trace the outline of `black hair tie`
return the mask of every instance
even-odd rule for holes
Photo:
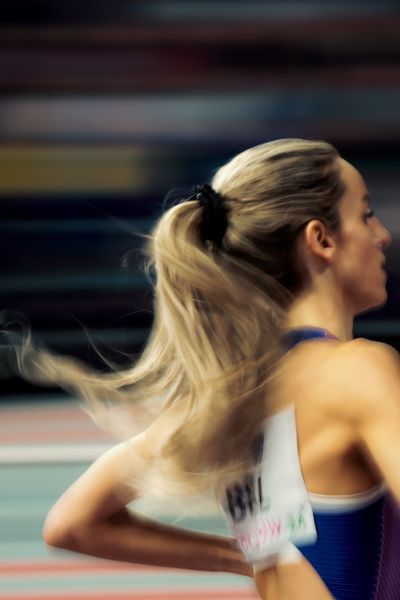
[[[200,228],[200,238],[204,244],[207,240],[213,242],[215,245],[220,246],[227,229],[228,223],[227,215],[228,211],[221,195],[213,189],[208,183],[193,187],[194,194],[188,200],[198,200],[203,210],[203,216]]]

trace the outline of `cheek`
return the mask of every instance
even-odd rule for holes
[[[365,254],[365,250],[361,244],[357,243],[355,239],[350,239],[342,248],[339,258],[339,268],[343,270],[347,273],[351,272],[354,276],[362,265],[366,258]]]
[[[375,259],[377,252],[375,244],[369,231],[365,231],[359,232],[358,230],[357,235],[355,231],[348,241],[346,250],[350,261],[351,259],[355,264],[358,263],[360,267],[367,266],[371,259]]]
[[[339,278],[342,282],[342,284],[346,290],[353,293],[357,290],[361,292],[368,283],[372,254],[367,247],[360,244],[355,241],[351,241],[341,253],[337,265],[339,274]]]

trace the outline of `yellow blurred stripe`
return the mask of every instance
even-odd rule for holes
[[[105,192],[109,191],[124,192],[143,188],[150,178],[148,162],[142,149],[132,147],[116,146],[103,148],[96,146],[39,146],[1,145],[0,150],[0,193],[75,192]]]

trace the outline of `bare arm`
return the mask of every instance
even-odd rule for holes
[[[105,453],[66,491],[49,512],[44,527],[44,539],[47,544],[103,558],[128,562],[197,570],[231,572],[251,576],[251,568],[245,561],[233,539],[195,532],[160,524],[130,512],[125,506],[135,497],[135,493],[127,482],[127,466],[137,472],[146,467],[146,440],[142,435]]]
[[[366,456],[378,469],[391,492],[400,505],[400,361],[398,353],[388,346],[364,340],[356,340],[350,343],[348,355],[342,357],[342,365],[336,365],[335,382],[343,390],[342,401],[338,408],[340,415],[345,417],[354,427]],[[332,381],[332,387],[336,384]]]

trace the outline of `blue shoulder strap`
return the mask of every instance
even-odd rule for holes
[[[310,327],[301,327],[292,329],[284,333],[283,338],[285,345],[290,349],[300,343],[304,341],[309,340],[316,338],[337,339],[332,333],[325,329],[316,327]]]

